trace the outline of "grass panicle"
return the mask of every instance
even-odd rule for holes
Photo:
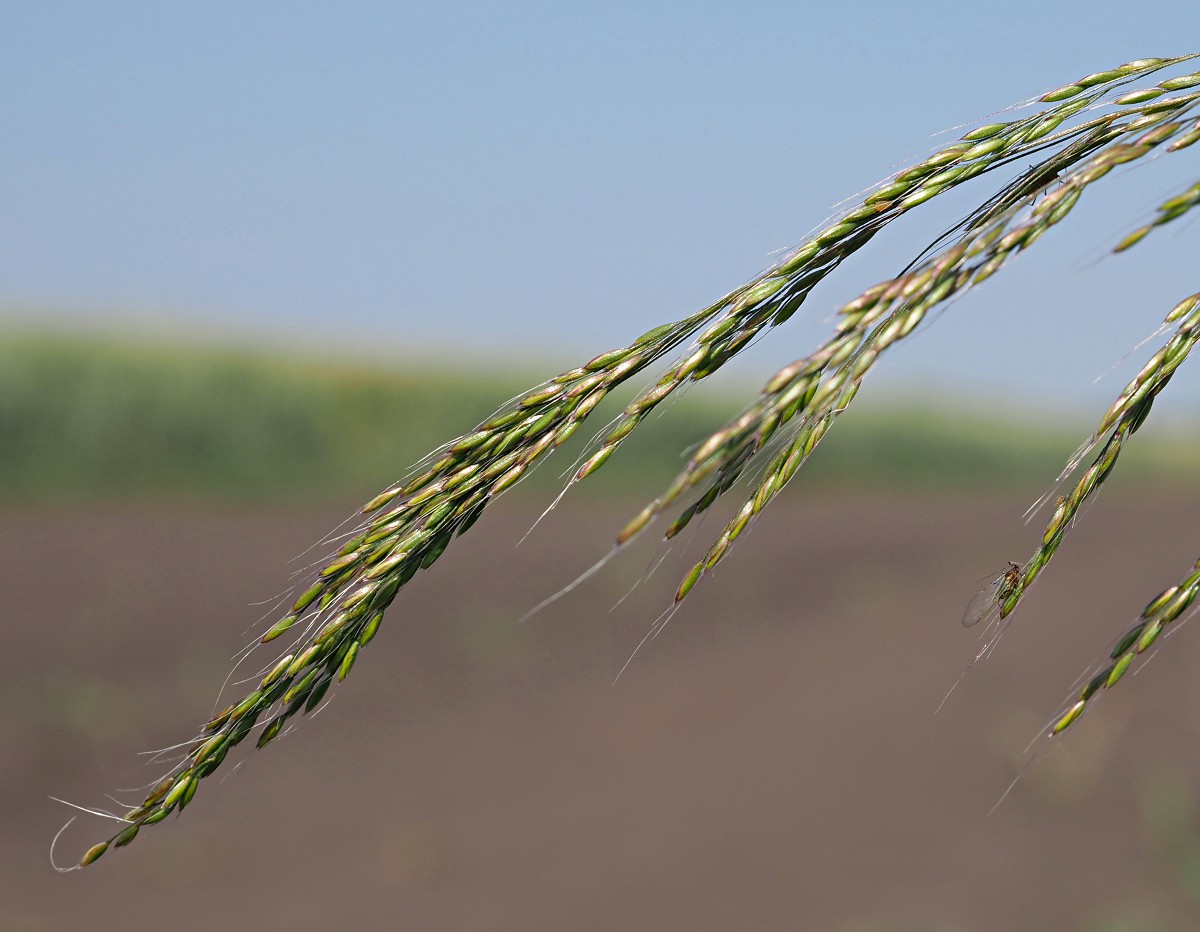
[[[121,830],[83,855],[81,867],[134,840],[141,829],[189,806],[200,786],[248,736],[261,749],[284,732],[289,720],[319,708],[334,681],[346,679],[401,589],[475,523],[483,511],[572,435],[613,389],[670,359],[663,370],[596,438],[568,481],[574,485],[597,472],[653,410],[685,386],[707,379],[763,334],[788,321],[820,283],[893,221],[915,208],[981,176],[1021,163],[1033,165],[1001,184],[979,207],[918,254],[910,266],[841,307],[833,332],[817,349],[778,371],[742,412],[699,444],[669,487],[621,530],[616,543],[622,547],[668,510],[681,508],[664,534],[670,539],[747,475],[754,476],[748,496],[705,555],[680,582],[676,604],[721,561],[750,523],[784,488],[853,398],[881,355],[917,329],[934,311],[991,276],[1068,216],[1087,188],[1116,168],[1159,153],[1182,151],[1196,140],[1200,71],[1144,85],[1157,72],[1197,57],[1146,58],[1086,76],[1041,97],[1032,114],[979,127],[881,183],[765,271],[694,314],[654,328],[628,344],[597,356],[516,396],[470,431],[436,449],[409,474],[367,502],[357,523],[259,639],[281,645],[259,668],[254,687],[203,725],[173,768],[125,818]],[[1101,423],[1104,449],[1057,511],[1012,603],[1047,563],[1082,503],[1105,479],[1125,439],[1138,429],[1155,397],[1190,350],[1198,327],[1195,295],[1174,312],[1175,334],[1126,390]],[[1152,627],[1172,621],[1200,587],[1200,571],[1154,602],[1106,674],[1105,688],[1117,680],[1130,651],[1138,652]],[[1119,245],[1128,249],[1153,227],[1174,220],[1196,204],[1196,188],[1163,204],[1152,224]]]
[[[1093,152],[1072,166],[1057,154],[1030,173],[1041,180],[1039,189],[1023,188],[1023,199],[1001,198],[967,221],[958,241],[895,278],[877,284],[843,307],[834,335],[814,353],[776,372],[753,405],[702,444],[671,486],[619,534],[618,543],[631,538],[683,494],[704,482],[704,489],[667,530],[670,539],[728,489],[783,425],[793,422],[786,441],[763,472],[744,505],[678,589],[677,602],[722,559],[747,524],[789,482],[841,412],[849,406],[864,377],[885,350],[914,331],[935,307],[951,300],[992,275],[1068,215],[1086,189],[1114,165],[1141,158],[1182,130],[1177,123],[1161,122],[1150,128],[1138,119],[1136,128],[1117,123],[1101,132],[1110,145],[1098,151],[1088,138],[1078,149]],[[1157,366],[1148,366],[1126,393],[1139,399],[1158,389],[1191,348],[1190,331],[1180,333],[1177,344],[1165,346]],[[1022,201],[1042,196],[1026,209]]]

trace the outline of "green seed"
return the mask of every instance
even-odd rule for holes
[[[557,385],[551,385],[539,391],[537,391],[525,396],[520,402],[520,406],[524,408],[539,406],[559,396],[563,390],[561,386]]]
[[[160,781],[144,800],[143,806],[150,806],[162,799],[175,783],[175,777],[167,777]]]
[[[161,808],[165,810],[171,810],[179,801],[187,790],[192,778],[191,771],[185,771],[178,776],[169,793],[166,795],[161,804]]]
[[[1056,722],[1051,731],[1051,735],[1057,735],[1072,724],[1082,713],[1086,705],[1086,701],[1080,700],[1075,703],[1066,714],[1065,714]]]
[[[344,680],[353,666],[359,650],[359,642],[352,642],[341,663],[338,674],[339,681]]]
[[[189,780],[179,802],[179,808],[181,812],[190,802],[194,796],[199,784],[199,779],[194,774]]]
[[[453,537],[452,531],[447,531],[437,537],[430,545],[423,557],[421,561],[421,568],[427,568],[433,564],[444,552],[450,543]]]
[[[1137,641],[1145,626],[1144,622],[1134,626],[1132,629],[1122,636],[1113,650],[1111,656],[1115,658],[1123,654],[1131,648]]]
[[[1122,69],[1117,69],[1091,74],[1081,79],[1076,83],[1084,87],[1091,87],[1111,82],[1125,76],[1128,73]]]
[[[1171,91],[1184,89],[1200,85],[1200,72],[1187,75],[1162,81],[1159,86],[1165,90]]]
[[[313,644],[300,653],[288,666],[286,672],[288,676],[296,676],[300,671],[309,666],[324,649],[321,645]]]
[[[406,549],[393,552],[390,556],[373,566],[363,574],[363,579],[370,580],[376,580],[387,575],[398,565],[410,557],[411,551]]]
[[[218,750],[213,758],[223,755],[229,748],[237,745],[245,738],[265,709],[265,705],[260,705],[236,722],[228,734],[228,743],[226,747]],[[281,681],[276,687],[273,693],[281,692],[286,686],[286,681]]]
[[[577,472],[575,476],[576,481],[582,480],[593,473],[601,467],[617,448],[614,446],[603,447],[583,464]]]
[[[322,581],[314,584],[299,597],[293,606],[292,612],[297,614],[302,612],[325,591],[325,585]]]
[[[1002,150],[1008,147],[1007,141],[1001,138],[991,138],[973,146],[961,155],[960,157],[963,162],[968,162],[979,158]],[[931,178],[928,183],[935,184],[935,179]]]
[[[517,464],[497,479],[492,487],[492,494],[497,495],[513,485],[520,479],[526,468],[523,464]],[[429,553],[422,561],[422,566],[427,567],[441,555],[440,550],[430,558]]]
[[[262,636],[261,643],[265,644],[278,637],[288,630],[299,620],[299,616],[295,614],[290,614],[282,619]]]
[[[711,570],[724,556],[730,544],[730,538],[726,535],[722,535],[713,546],[709,550],[704,561],[704,570]]]
[[[1163,625],[1161,619],[1155,619],[1149,623],[1139,640],[1136,649],[1139,654],[1151,646],[1161,632]]]
[[[323,578],[327,578],[334,575],[358,561],[360,555],[356,552],[352,552],[331,562],[321,569],[318,575]]]
[[[526,438],[537,436],[552,425],[560,418],[561,412],[559,406],[555,406],[547,411],[533,422],[529,427],[525,435]]]
[[[1200,127],[1183,134],[1167,146],[1167,150],[1173,152],[1186,148],[1200,141]]]
[[[870,204],[877,204],[881,202],[890,202],[903,195],[910,189],[911,185],[904,183],[893,183],[878,190],[865,198],[865,203]]]
[[[233,743],[226,743],[220,747],[200,765],[196,769],[198,777],[204,777],[216,770],[224,759]],[[231,736],[231,742],[233,737],[237,736],[236,730]]]
[[[638,347],[657,342],[663,338],[671,334],[677,325],[673,324],[666,324],[647,331],[635,340],[633,345]],[[583,368],[589,368],[588,365]]]
[[[140,823],[135,823],[129,826],[119,833],[113,840],[113,847],[123,847],[129,844],[136,836],[140,828]]]
[[[304,693],[313,683],[320,672],[319,667],[312,670],[296,683],[291,686],[283,695],[283,702],[288,703],[292,702]]]
[[[1062,87],[1040,98],[1041,102],[1052,103],[1068,99],[1082,93],[1085,89],[1082,85],[1076,84],[1070,84]]]
[[[363,632],[359,640],[360,645],[366,645],[376,635],[383,617],[383,612],[381,611],[374,614],[364,627]]]
[[[1122,654],[1117,662],[1112,669],[1105,684],[1106,688],[1111,687],[1118,682],[1128,669],[1134,658],[1135,653],[1131,651]]]
[[[230,721],[235,721],[243,717],[255,707],[261,699],[261,693],[256,690],[245,697],[242,701],[235,705],[229,717]]]
[[[1081,692],[1079,698],[1084,701],[1090,699],[1097,691],[1106,686],[1109,679],[1116,666],[1105,669],[1091,678],[1091,679]]]
[[[627,542],[639,533],[653,518],[657,513],[659,499],[655,499],[652,503],[647,506],[621,530],[616,539],[616,544],[620,546]]]
[[[685,528],[697,511],[696,507],[693,505],[683,511],[680,515],[664,533],[664,540],[669,540],[675,537]]]
[[[814,242],[809,242],[797,249],[792,255],[781,262],[778,270],[784,273],[789,273],[797,270],[808,264],[821,250],[820,246]]]
[[[587,371],[594,371],[605,369],[627,357],[632,352],[632,348],[621,348],[598,355],[583,366]]]
[[[481,445],[492,437],[493,432],[489,430],[481,430],[466,436],[461,439],[450,448],[452,453],[465,453]]]
[[[1026,137],[1026,141],[1030,142],[1048,135],[1055,130],[1067,119],[1067,115],[1059,114],[1057,115],[1052,115],[1041,120],[1029,131]]]
[[[212,731],[219,727],[226,722],[234,710],[235,706],[230,705],[217,714],[217,715],[203,726],[203,730],[207,732]],[[165,787],[161,792],[166,792]]]
[[[594,391],[583,399],[576,408],[574,413],[577,423],[587,416],[603,399],[607,392],[607,388],[599,388]]]
[[[205,742],[192,756],[192,761],[193,765],[198,765],[215,752],[220,747],[225,743],[226,736],[222,735],[217,735]]]
[[[999,122],[985,125],[969,132],[962,137],[963,140],[972,141],[986,139],[996,135],[1011,125],[1010,123]]]
[[[704,570],[704,562],[702,561],[694,565],[683,579],[675,595],[674,600],[676,604],[682,601],[695,585],[698,581]]]
[[[717,321],[707,329],[698,337],[698,341],[702,344],[710,344],[722,338],[738,326],[738,317],[734,315],[729,315]]]
[[[605,437],[605,444],[617,444],[630,434],[641,422],[643,415],[639,413],[635,413],[627,416]]]
[[[740,307],[750,307],[772,296],[787,284],[786,277],[781,276],[763,280],[748,288],[737,301],[736,305]]]
[[[392,501],[402,491],[402,487],[397,486],[389,489],[381,493],[363,506],[362,511],[364,514],[372,512]]]
[[[1147,618],[1158,613],[1171,599],[1179,590],[1179,586],[1171,586],[1148,603],[1142,613],[1142,617]]]
[[[282,716],[278,716],[266,725],[257,740],[256,744],[257,748],[261,749],[277,736],[281,730],[285,720]]]
[[[305,705],[305,713],[311,712],[318,705],[330,686],[333,680],[332,675],[329,675],[319,681],[313,689]]]

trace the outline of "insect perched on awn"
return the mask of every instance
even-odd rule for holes
[[[1021,568],[1019,564],[1009,561],[1008,568],[993,579],[971,599],[964,612],[962,623],[966,627],[974,626],[978,622],[1012,593],[1019,583]]]

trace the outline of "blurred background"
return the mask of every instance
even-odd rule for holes
[[[1200,924],[1200,685],[1189,627],[1032,766],[1029,743],[1149,598],[1184,574],[1196,557],[1199,380],[1182,370],[992,657],[974,667],[936,717],[932,713],[980,645],[958,620],[987,575],[1034,550],[1041,530],[1021,517],[1150,352],[1135,347],[1195,284],[1195,221],[1169,226],[1119,258],[1110,248],[1196,175],[1192,150],[1108,177],[1063,228],[891,353],[785,496],[620,679],[609,684],[720,523],[712,518],[668,553],[647,541],[528,622],[517,619],[603,556],[615,532],[669,481],[683,451],[739,408],[773,368],[815,346],[841,303],[895,271],[984,194],[988,181],[896,225],[813,295],[800,315],[654,422],[524,539],[580,448],[563,451],[502,502],[396,603],[381,634],[329,709],[204,793],[186,815],[83,873],[56,876],[45,854],[68,811],[47,796],[107,807],[104,794],[154,778],[135,753],[185,737],[209,711],[234,654],[303,551],[438,443],[467,430],[518,390],[712,301],[799,242],[847,197],[1011,103],[1132,58],[1189,53],[1200,15],[1190,4],[1157,4],[1155,17],[1099,16],[1091,3],[848,5],[614,3],[595,8],[549,4],[7,4],[0,12],[3,145],[0,149],[0,587],[3,591],[0,741],[2,929],[61,929],[120,914],[122,927],[260,925],[496,929],[1177,930]],[[107,828],[84,818],[62,837],[57,858],[70,862]]]

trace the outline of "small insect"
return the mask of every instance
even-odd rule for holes
[[[962,622],[964,627],[972,627],[987,615],[1009,595],[1017,586],[1020,580],[1021,566],[1009,560],[1008,568],[993,579],[971,599],[964,612]]]
[[[1052,166],[1046,165],[1041,166],[1031,165],[1021,178],[1017,190],[1021,192],[1016,201],[1027,206],[1036,203],[1038,199],[1047,193],[1051,185],[1062,177],[1060,171]]]

